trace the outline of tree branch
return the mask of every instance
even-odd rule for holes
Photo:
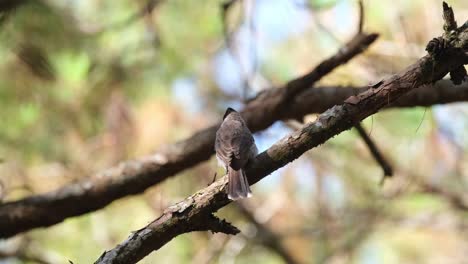
[[[241,203],[237,203],[236,206],[238,209],[247,220],[254,225],[257,230],[257,236],[259,241],[266,247],[277,253],[286,263],[291,264],[297,264],[299,263],[291,253],[281,242],[281,237],[276,234],[272,229],[265,224],[259,222],[249,208]]]
[[[103,208],[115,200],[129,195],[141,193],[148,188],[182,171],[210,158],[214,151],[214,137],[219,123],[204,130],[197,132],[190,138],[165,147],[154,154],[135,160],[127,161],[97,174],[92,179],[64,187],[56,191],[40,195],[32,196],[18,201],[6,203],[0,206],[0,237],[9,237],[18,233],[38,227],[46,227],[60,222],[69,217],[80,215]],[[284,88],[270,89],[251,100],[242,113],[249,127],[253,132],[265,129],[275,122],[288,117],[285,113],[290,109],[296,95],[310,87],[319,79],[364,50],[377,38],[376,34],[361,34],[356,36],[335,55],[321,63],[309,73],[288,83]],[[267,116],[261,113],[269,113]]]
[[[385,159],[383,155],[379,150],[374,142],[367,133],[360,123],[359,123],[355,125],[355,127],[359,134],[366,144],[368,146],[369,150],[374,158],[381,167],[384,173],[384,178],[393,176],[393,170],[391,166],[387,160]]]
[[[216,126],[212,126],[185,140],[159,151],[153,155],[134,160],[124,162],[117,166],[99,173],[96,179],[66,186],[56,191],[45,194],[37,195],[0,205],[0,237],[8,237],[33,228],[49,226],[60,222],[67,218],[100,209],[115,200],[128,195],[141,193],[144,189],[165,179],[208,158],[212,153],[209,147],[213,144]],[[342,103],[345,99],[368,89],[367,87],[344,87],[328,86],[309,89],[299,94],[288,109],[276,120],[298,119],[309,113],[320,113],[333,106]],[[386,107],[403,107],[428,106],[455,102],[468,101],[468,82],[456,87],[448,80],[442,80],[431,86],[422,87],[413,91]],[[261,129],[257,127],[256,131]]]
[[[463,56],[467,47],[448,47],[443,57],[436,58],[430,55],[425,56],[402,72],[381,81],[371,89],[363,92],[356,96],[351,96],[342,104],[333,107],[318,116],[317,120],[290,134],[259,155],[255,159],[246,169],[250,184],[254,184],[276,170],[295,160],[305,152],[323,143],[334,136],[350,128],[367,117],[377,112],[381,109],[417,87],[435,82],[454,69],[468,63],[468,58]],[[165,211],[163,215],[142,229],[133,233],[128,239],[109,251],[104,252],[96,263],[133,263],[160,247],[176,236],[185,233],[188,225],[203,216],[212,214],[230,202],[226,195],[224,190],[227,184],[227,177],[223,177],[206,188],[198,192],[176,205],[184,204],[185,210],[175,213],[171,210]],[[144,241],[135,244],[134,238],[144,236]],[[178,229],[182,232],[172,232]]]
[[[463,197],[453,192],[446,190],[442,187],[435,184],[432,184],[425,181],[419,180],[418,182],[424,192],[428,193],[435,194],[445,199],[452,207],[462,211],[468,211],[468,206],[464,200]]]

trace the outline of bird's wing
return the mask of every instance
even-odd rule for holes
[[[215,143],[216,154],[221,161],[223,161],[225,164],[230,165],[233,157],[234,149],[232,145],[231,144],[231,140],[228,138],[221,135],[217,135]]]
[[[242,122],[238,121],[232,121],[227,124],[223,124],[218,131],[215,143],[216,152],[219,158],[226,164],[236,170],[240,169],[246,164],[248,160],[250,155],[250,150],[253,143],[254,145],[254,140],[249,130],[245,126]]]
[[[250,151],[252,144],[255,144],[254,139],[249,130],[242,124],[240,128],[233,133],[231,140],[232,154],[233,158],[231,160],[230,166],[235,169],[239,169],[244,167],[248,161],[250,157]]]
[[[236,159],[241,159],[239,160],[248,159],[251,146],[254,144],[254,139],[252,135],[251,135],[249,130],[249,133],[236,133],[232,139],[232,143],[233,153]]]

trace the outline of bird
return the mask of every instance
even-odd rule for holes
[[[255,144],[254,138],[246,123],[238,112],[232,108],[228,107],[224,115],[222,123],[216,133],[215,148],[218,163],[226,169],[228,176],[228,186],[226,190],[229,199],[236,200],[251,197],[251,192],[250,187],[245,172],[245,166],[257,155],[258,150]]]

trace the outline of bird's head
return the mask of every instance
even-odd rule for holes
[[[228,107],[223,117],[223,121],[230,113],[237,113],[237,111],[230,107]]]

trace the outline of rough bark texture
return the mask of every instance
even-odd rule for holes
[[[219,123],[195,134],[188,139],[169,146],[152,155],[136,160],[124,162],[117,166],[99,173],[91,180],[64,187],[56,191],[23,199],[18,201],[6,203],[0,206],[0,237],[9,237],[18,233],[38,227],[46,227],[60,222],[69,217],[80,215],[102,208],[115,200],[129,195],[141,193],[148,188],[182,171],[210,158],[214,151],[214,143],[215,133]],[[288,83],[282,88],[268,90],[255,99],[251,101],[242,113],[251,130],[258,131],[266,128],[279,119],[290,107],[294,102],[295,95],[310,87],[319,79],[364,50],[377,38],[376,34],[361,34],[357,35],[335,55],[321,63],[309,73]],[[274,112],[280,113],[275,117]],[[262,113],[270,113],[263,116]]]
[[[468,58],[465,53],[467,46],[451,46],[444,52],[444,56],[437,59],[431,55],[427,55],[400,73],[381,81],[371,89],[350,97],[341,105],[334,106],[320,115],[315,122],[306,125],[301,129],[282,139],[267,150],[256,157],[246,170],[250,183],[254,184],[271,173],[296,159],[308,150],[321,144],[343,131],[349,129],[365,118],[377,112],[384,107],[394,102],[400,97],[417,87],[435,82],[454,69],[468,63]],[[136,262],[149,253],[160,248],[163,244],[181,233],[168,232],[164,230],[173,230],[189,224],[195,226],[204,225],[200,220],[205,216],[209,216],[230,202],[224,191],[228,180],[224,177],[174,206],[184,208],[175,214],[173,210],[169,210],[160,217],[141,230],[134,232],[128,239],[111,250],[103,253],[96,263],[132,263]],[[135,243],[135,239],[140,241],[140,236],[144,236],[146,240],[153,243]]]

